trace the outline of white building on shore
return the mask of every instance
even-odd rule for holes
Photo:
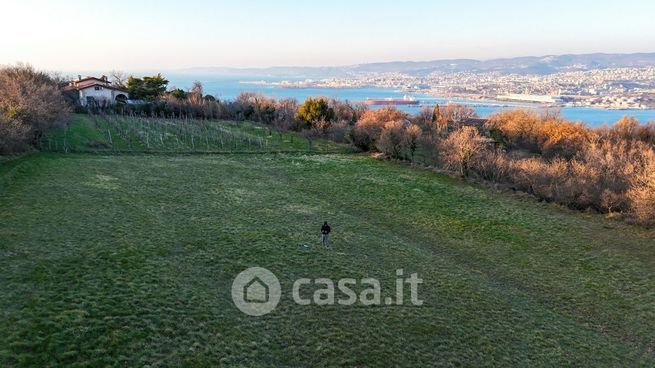
[[[81,78],[81,76],[76,80],[72,81],[63,90],[67,92],[77,92],[79,104],[82,106],[96,105],[94,106],[105,106],[117,103],[124,103],[129,99],[129,95],[126,90],[112,86],[110,82],[108,82],[106,77],[99,78],[93,77],[89,77]]]
[[[502,100],[514,101],[529,102],[549,104],[554,104],[561,103],[562,99],[558,96],[542,95],[520,94],[508,94],[502,95],[497,96],[497,99]]]

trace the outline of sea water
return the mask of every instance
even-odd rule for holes
[[[176,87],[186,89],[190,88],[194,81],[200,81],[203,85],[205,94],[210,94],[221,100],[232,100],[242,92],[259,92],[276,99],[293,98],[300,102],[304,101],[307,97],[322,96],[355,102],[362,102],[369,98],[402,98],[406,95],[419,99],[421,106],[429,106],[435,104],[458,103],[473,107],[480,117],[486,117],[493,113],[504,109],[521,108],[529,108],[544,109],[538,105],[522,103],[484,101],[459,99],[448,99],[418,94],[409,94],[398,90],[387,88],[283,88],[270,84],[281,80],[247,76],[241,77],[222,77],[207,75],[181,75],[168,75],[169,87]],[[573,121],[580,121],[590,126],[611,125],[625,116],[633,116],[643,123],[655,120],[655,110],[614,110],[586,107],[562,107],[557,109],[564,118]],[[409,113],[416,113],[420,110],[420,106],[397,106],[402,110]],[[256,83],[262,80],[267,83]]]

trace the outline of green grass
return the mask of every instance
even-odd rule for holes
[[[90,115],[75,114],[72,118],[72,124],[67,128],[61,129],[47,136],[42,144],[45,151],[58,152],[96,153],[119,152],[170,153],[174,152],[199,153],[248,152],[329,152],[338,153],[350,151],[348,146],[321,139],[311,141],[297,134],[250,122],[187,120],[177,120],[154,118]]]
[[[0,366],[394,366],[654,366],[655,356],[655,233],[646,230],[471,185],[444,176],[355,155],[255,154],[195,155],[150,155],[54,154],[33,155],[0,167],[0,175],[7,178],[0,194]],[[416,273],[426,282],[418,288],[424,306],[298,306],[291,300],[291,285],[298,277],[379,278],[385,291],[393,285],[397,268]],[[266,267],[277,275],[283,286],[282,301],[275,311],[263,317],[248,317],[233,306],[229,290],[236,274],[250,266]],[[318,246],[318,228],[325,219],[333,225],[332,250]]]
[[[0,195],[0,332],[0,366],[181,366],[458,366],[538,365],[565,366],[622,366],[655,364],[655,323],[654,258],[652,233],[603,220],[473,187],[443,176],[356,156],[239,155],[195,156],[119,156],[45,155],[30,158],[13,168],[21,172]],[[291,283],[298,277],[378,277],[387,288],[393,283],[395,268],[418,273],[426,282],[418,291],[425,303],[422,307],[296,306],[290,298]],[[285,290],[280,306],[272,313],[260,318],[244,316],[231,304],[230,287],[234,275],[249,266],[264,266],[277,274]],[[317,227],[327,218],[335,228],[332,251],[317,246]],[[298,247],[310,243],[310,251]]]

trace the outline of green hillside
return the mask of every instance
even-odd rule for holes
[[[213,154],[124,154],[124,150],[173,152],[188,148],[189,139],[177,137],[185,146],[145,146],[131,131],[145,131],[142,126],[121,134],[112,123],[79,116],[77,123],[64,134],[70,151],[91,153],[44,153],[0,165],[0,350],[0,366],[267,366],[271,367],[332,366],[655,366],[655,233],[636,227],[463,183],[442,175],[350,154],[321,154],[316,147],[309,153]],[[396,268],[419,275],[425,282],[418,289],[423,306],[297,305],[291,298],[292,283],[298,278],[378,278],[384,291],[394,286]],[[262,317],[245,316],[233,304],[230,292],[232,281],[239,272],[254,265],[274,271],[282,285],[282,300],[274,311]],[[253,124],[220,123],[233,137],[271,137]],[[333,226],[331,250],[318,245],[319,229],[324,220]],[[272,151],[302,150],[292,144],[290,132]],[[250,150],[251,144],[235,138],[235,151]],[[102,132],[106,125],[112,133],[113,145],[92,142],[109,140]],[[326,143],[325,150],[343,149]],[[293,142],[306,142],[298,135]]]
[[[134,117],[113,115],[87,115],[77,114],[72,116],[72,124],[67,129],[59,129],[45,138],[42,144],[44,150],[53,152],[102,153],[175,153],[184,152],[188,153],[261,152],[347,152],[351,150],[346,146],[322,139],[308,139],[292,132],[281,130],[247,121],[243,122],[204,120],[191,119],[187,120],[173,120],[157,118]]]

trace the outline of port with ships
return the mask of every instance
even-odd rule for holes
[[[371,106],[390,106],[403,105],[418,106],[420,101],[410,96],[405,96],[402,99],[394,98],[373,99],[369,98],[365,99],[365,104]]]

